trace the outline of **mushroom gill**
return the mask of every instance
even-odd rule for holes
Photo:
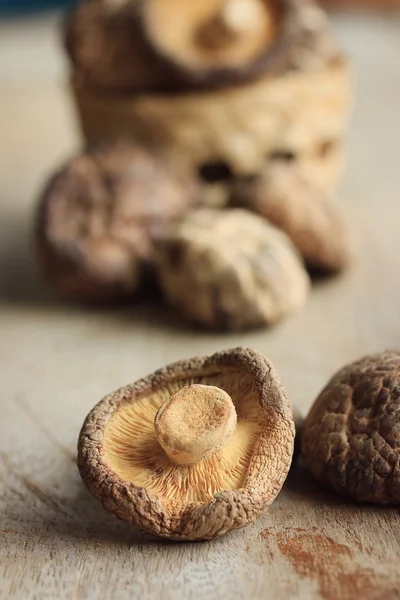
[[[143,488],[174,505],[184,503],[202,503],[210,501],[215,494],[223,490],[237,490],[245,485],[246,475],[255,446],[263,428],[265,416],[259,403],[259,394],[250,375],[238,370],[230,370],[223,373],[217,373],[191,378],[174,380],[153,390],[150,394],[144,394],[135,402],[126,402],[113,414],[104,431],[103,450],[105,459],[111,469],[123,479]],[[170,459],[157,440],[154,423],[157,412],[163,403],[183,388],[195,384],[215,386],[226,392],[231,398],[237,414],[237,426],[229,442],[219,452],[190,465],[177,465]]]

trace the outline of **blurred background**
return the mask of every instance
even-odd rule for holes
[[[200,354],[238,343],[249,344],[270,354],[287,376],[289,388],[298,391],[302,381],[300,395],[307,403],[328,374],[345,360],[376,349],[375,331],[379,331],[382,346],[395,346],[400,338],[400,290],[395,284],[399,267],[396,240],[398,236],[400,179],[399,171],[400,141],[400,13],[395,10],[365,10],[360,6],[353,10],[332,11],[331,18],[334,32],[340,46],[350,58],[353,72],[354,103],[348,140],[348,162],[338,197],[353,232],[357,255],[352,269],[342,277],[317,286],[303,313],[277,329],[224,336],[211,333],[196,336],[173,329],[170,324],[144,316],[141,311],[129,314],[129,327],[140,337],[151,336],[146,371],[184,355]],[[17,335],[28,356],[39,333],[48,340],[47,353],[57,344],[65,345],[64,332],[68,329],[72,353],[76,335],[80,340],[89,323],[93,328],[93,338],[88,337],[86,343],[97,345],[98,316],[78,307],[66,308],[62,301],[51,293],[38,273],[32,242],[33,220],[37,201],[49,174],[79,148],[82,142],[69,89],[69,68],[61,40],[61,28],[68,2],[43,2],[29,3],[3,1],[0,29],[0,311],[2,324],[11,340]],[[101,331],[115,349],[130,348],[133,337],[126,335],[126,319],[117,314],[106,317],[110,329]],[[131,361],[127,356],[124,369],[113,371],[112,381],[97,385],[105,390],[131,378]],[[312,351],[300,359],[293,341],[310,335],[311,328],[315,328]],[[317,381],[310,390],[305,381],[310,366],[319,368]],[[9,344],[5,342],[3,352],[11,374],[19,365],[9,362]],[[169,344],[160,344],[160,339],[168,331]],[[94,369],[100,355],[90,358]],[[103,360],[107,362],[109,353],[104,349]],[[329,313],[335,317],[325,321],[325,313]]]
[[[24,302],[26,298],[47,297],[48,291],[39,281],[33,264],[30,242],[32,213],[37,198],[46,179],[54,168],[80,147],[81,139],[68,86],[69,78],[69,67],[61,39],[61,29],[66,11],[76,3],[66,0],[0,0],[0,80],[1,92],[0,151],[1,155],[0,170],[1,192],[3,196],[1,222],[2,231],[0,239],[1,297]],[[339,45],[350,58],[352,64],[355,106],[352,116],[349,140],[349,161],[342,187],[343,194],[352,198],[353,203],[342,200],[350,218],[365,194],[391,197],[398,182],[397,166],[399,149],[397,139],[400,132],[399,100],[400,96],[400,72],[398,65],[400,54],[400,11],[382,9],[384,4],[397,4],[394,0],[376,3],[373,9],[365,6],[375,2],[354,1],[351,9],[346,2],[334,2],[330,3],[332,25]],[[18,246],[11,249],[9,236],[15,237],[14,225],[18,232]],[[367,210],[379,205],[378,199]],[[335,10],[335,4],[341,6],[342,10]],[[20,268],[24,273],[23,279],[19,276]]]

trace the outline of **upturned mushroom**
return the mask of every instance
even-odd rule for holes
[[[365,357],[342,368],[329,382],[317,398],[306,419],[301,437],[301,452],[306,465],[315,478],[341,494],[360,502],[370,502],[378,504],[400,504],[400,351],[389,351]]]
[[[45,276],[53,287],[66,297],[81,301],[97,302],[110,302],[134,296],[142,286],[152,268],[155,239],[162,234],[168,225],[199,204],[200,196],[195,181],[181,170],[177,172],[162,160],[139,146],[121,143],[84,152],[77,156],[51,178],[40,200],[36,223],[36,239],[40,264]]]
[[[312,1],[278,0],[187,0],[85,0],[73,11],[67,21],[65,39],[67,50],[78,75],[88,83],[97,87],[129,90],[173,88],[179,90],[196,87],[219,87],[255,79],[265,73],[279,73],[295,68],[307,61],[307,55],[318,65],[331,58],[335,52],[323,13]]]
[[[78,466],[86,486],[110,513],[148,533],[177,540],[211,539],[254,522],[276,497],[285,481],[293,456],[294,430],[291,408],[285,392],[270,361],[253,350],[238,348],[203,358],[195,358],[174,363],[133,384],[122,388],[103,399],[88,415],[80,433],[78,445]]]
[[[203,327],[224,330],[241,329],[276,323],[285,316],[298,311],[303,307],[309,292],[309,279],[296,250],[286,235],[261,218],[241,209],[221,210],[201,209],[185,216],[180,222],[169,229],[157,248],[157,265],[161,287],[167,300],[190,320]]]
[[[307,177],[295,162],[277,161],[262,174],[249,180],[239,180],[233,187],[229,205],[249,209],[262,216],[274,225],[285,232],[303,257],[307,265],[311,270],[323,272],[336,272],[342,270],[349,262],[351,253],[349,231],[345,221],[330,195]]]
[[[182,86],[219,86],[252,78],[264,70],[272,47],[278,55],[287,53],[287,44],[294,44],[301,33],[301,22],[296,16],[295,3],[291,0],[283,2],[272,0],[213,0],[206,2],[202,0],[146,0],[138,9],[143,34],[150,47],[154,49],[165,69],[171,72]],[[281,25],[292,18],[291,38]],[[276,43],[279,36],[279,43],[276,48]]]

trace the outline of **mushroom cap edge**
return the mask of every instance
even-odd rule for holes
[[[183,360],[173,363],[134,383],[123,387],[105,397],[91,411],[86,418],[79,435],[78,446],[78,466],[82,479],[91,493],[100,500],[107,511],[119,518],[150,534],[177,540],[193,540],[210,539],[252,523],[272,502],[279,492],[289,471],[293,455],[294,427],[290,403],[271,362],[258,352],[245,348],[237,348],[216,353],[211,356]],[[249,374],[254,380],[262,410],[268,418],[268,429],[262,433],[255,445],[243,488],[236,490],[226,490],[215,494],[213,500],[207,503],[189,503],[177,514],[172,514],[159,497],[122,478],[108,465],[103,454],[103,434],[109,420],[118,408],[170,381],[214,371],[215,367],[223,369],[237,368]],[[270,453],[271,445],[276,449]]]

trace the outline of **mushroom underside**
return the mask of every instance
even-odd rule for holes
[[[260,404],[260,395],[250,375],[238,372],[206,374],[200,376],[172,381],[159,387],[150,394],[143,395],[132,402],[127,401],[113,414],[104,431],[103,446],[104,460],[120,478],[146,490],[164,503],[170,503],[177,507],[189,503],[207,503],[219,492],[229,490],[238,490],[246,486],[246,476],[255,448],[263,431],[266,416]],[[199,384],[215,386],[227,392],[231,397],[237,413],[237,427],[230,442],[218,453],[195,464],[184,466],[174,464],[161,447],[157,440],[154,427],[154,420],[159,407],[169,398],[184,386]]]

